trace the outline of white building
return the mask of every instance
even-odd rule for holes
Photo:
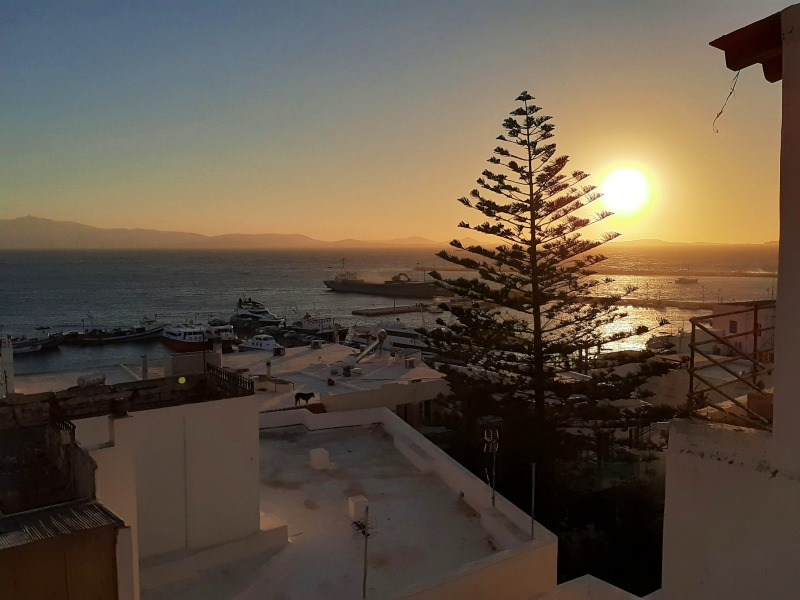
[[[777,300],[774,387],[774,423],[772,432],[698,422],[677,422],[672,428],[668,453],[663,566],[663,588],[657,597],[661,600],[700,598],[750,599],[755,598],[795,598],[800,596],[800,578],[796,558],[800,553],[800,437],[800,404],[795,397],[800,386],[800,371],[797,367],[800,318],[797,308],[800,297],[800,238],[796,233],[800,220],[800,101],[800,4],[711,42],[725,52],[727,66],[735,71],[761,62],[767,81],[782,81],[783,109],[781,152],[779,290]]]
[[[368,598],[446,599],[481,598],[527,599],[556,588],[557,538],[537,523],[531,540],[532,519],[498,494],[493,508],[490,488],[386,408],[316,414],[303,410],[278,411],[261,414],[261,510],[266,521],[288,526],[289,545],[256,561],[238,561],[221,569],[209,569],[179,583],[146,592],[142,597],[179,599],[354,598],[362,596],[364,540],[352,523],[365,517],[364,505],[369,508],[368,568],[366,586]]]
[[[719,350],[715,354],[731,356],[740,355],[755,356],[763,362],[773,363],[774,359],[775,323],[776,317],[775,304],[771,301],[753,301],[715,305],[709,319],[712,331],[722,340],[712,339],[710,343],[713,349]]]
[[[333,412],[382,407],[388,408],[413,425],[424,423],[436,409],[432,401],[440,394],[446,394],[449,388],[444,375],[426,365],[419,350],[403,349],[375,351],[361,357],[357,351],[347,346],[327,344],[315,347],[288,348],[285,355],[277,356],[263,352],[222,355],[222,363],[225,368],[255,380],[255,389],[261,411],[294,407],[296,392],[314,393],[311,404],[322,404],[327,412]]]

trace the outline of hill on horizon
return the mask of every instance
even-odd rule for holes
[[[181,249],[248,249],[381,248],[448,247],[450,242],[432,240],[417,236],[384,240],[366,240],[346,239],[334,241],[322,241],[300,234],[267,233],[263,234],[228,234],[209,236],[188,232],[164,231],[148,229],[101,228],[70,221],[60,221],[30,216],[11,219],[0,219],[0,250],[58,250],[69,249],[80,250],[106,249],[110,250]],[[757,247],[778,245],[776,240],[759,244],[730,244],[703,242],[671,242],[655,239],[643,239],[627,241],[615,241],[603,247],[605,252],[638,248],[688,248],[702,246],[752,246]],[[469,237],[462,240],[465,246],[481,243]]]
[[[330,242],[317,240],[302,234],[227,234],[211,236],[187,232],[161,231],[148,229],[100,228],[69,221],[58,221],[30,216],[0,220],[0,250],[125,249],[287,249],[344,248],[425,247],[444,247],[446,243],[415,236],[404,238],[384,240],[363,240],[347,239]]]

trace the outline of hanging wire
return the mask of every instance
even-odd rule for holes
[[[718,134],[720,132],[716,127],[716,123],[719,118],[723,113],[726,107],[728,102],[735,92],[735,89],[741,70],[738,70],[732,80],[730,90],[724,102],[722,107],[715,117],[712,123],[712,128],[714,132]]]

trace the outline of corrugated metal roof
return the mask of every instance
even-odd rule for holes
[[[66,504],[8,516],[0,517],[0,549],[10,548],[35,541],[69,534],[79,531],[112,525],[118,527],[124,526],[124,521],[96,500],[82,500]]]

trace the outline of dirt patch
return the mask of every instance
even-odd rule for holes
[[[305,509],[306,508],[310,510],[315,510],[319,508],[319,504],[313,500],[307,499],[304,502]]]
[[[356,496],[360,495],[367,496],[367,495],[364,489],[359,483],[355,482],[351,482],[349,486],[342,491],[343,496],[347,497]]]
[[[382,555],[371,556],[369,562],[372,567],[378,569],[388,569],[392,564],[391,560],[388,556]]]
[[[289,481],[278,479],[262,479],[261,483],[267,486],[279,489],[285,489],[294,490],[298,489],[302,486],[299,482]]]
[[[457,506],[457,510],[462,514],[470,518],[476,518],[480,515],[463,499],[465,498],[461,497],[456,502]]]

